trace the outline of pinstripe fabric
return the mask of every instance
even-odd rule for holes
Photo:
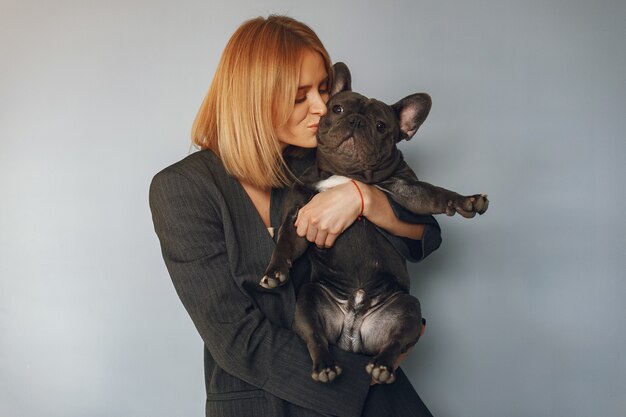
[[[315,383],[310,376],[311,362],[304,343],[290,330],[294,312],[296,291],[307,275],[308,265],[304,259],[295,263],[291,281],[283,287],[272,291],[265,290],[257,284],[268,263],[275,244],[241,185],[226,173],[220,160],[210,151],[199,151],[158,173],[150,185],[150,203],[155,229],[160,241],[164,260],[176,290],[205,344],[205,374],[207,394],[206,416],[308,416],[331,415],[350,417],[360,416],[369,391],[369,378],[364,370],[368,357],[333,349],[333,353],[345,371],[333,384]],[[272,190],[271,203],[271,225],[278,229],[280,218],[280,205],[287,190]],[[386,396],[386,387],[379,387],[375,392],[373,410]],[[395,384],[393,391],[415,393],[405,377],[405,383]],[[300,172],[312,159],[306,158],[291,165],[295,172]]]

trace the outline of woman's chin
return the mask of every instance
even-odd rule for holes
[[[318,145],[317,138],[314,136],[313,138],[303,141],[294,146],[298,146],[304,148],[316,148]]]
[[[302,140],[295,140],[287,142],[280,141],[281,147],[284,151],[288,146],[292,146],[302,148],[316,148],[318,145],[317,139],[318,138],[314,137],[313,138],[309,138]]]

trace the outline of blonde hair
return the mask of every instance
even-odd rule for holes
[[[192,129],[192,142],[201,149],[211,149],[219,156],[229,174],[258,186],[282,186],[290,181],[290,175],[283,159],[280,144],[275,130],[287,121],[292,111],[297,92],[301,60],[305,52],[311,50],[318,52],[323,59],[328,75],[332,76],[331,62],[328,53],[317,36],[308,26],[289,17],[272,15],[267,18],[260,17],[244,22],[231,37],[224,51],[210,87],[196,116]]]

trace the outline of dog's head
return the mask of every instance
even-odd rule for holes
[[[353,177],[368,183],[375,183],[384,179],[390,175],[401,157],[395,144],[401,140],[408,140],[414,135],[429,113],[431,106],[431,100],[428,94],[422,93],[409,95],[391,106],[374,99],[369,99],[360,94],[351,91],[351,77],[347,65],[337,62],[333,67],[333,81],[327,114],[322,117],[319,124],[317,158],[320,169],[335,174]]]

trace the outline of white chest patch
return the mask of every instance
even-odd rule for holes
[[[351,181],[351,179],[347,177],[337,175],[333,175],[327,179],[318,182],[315,186],[316,190],[319,192],[325,191],[338,185],[344,184],[345,183]]]

